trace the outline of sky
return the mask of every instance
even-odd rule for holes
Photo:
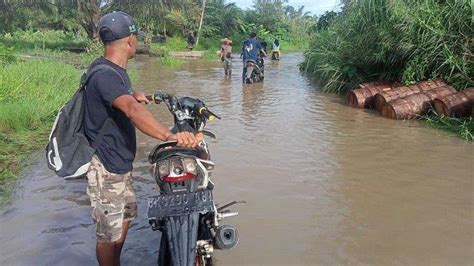
[[[303,5],[305,6],[304,11],[310,11],[312,15],[316,15],[321,16],[324,12],[333,10],[340,11],[339,0],[288,0],[288,4],[292,6],[296,9]],[[240,7],[244,9],[251,8],[253,4],[253,0],[226,0],[226,3],[234,2]]]

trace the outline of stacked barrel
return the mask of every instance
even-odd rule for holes
[[[434,99],[433,104],[435,109],[438,114],[448,116],[464,117],[465,116],[474,115],[473,111],[474,109],[474,86],[473,88],[469,88],[457,93],[448,95]]]
[[[382,116],[393,119],[412,119],[424,115],[431,107],[440,115],[461,117],[474,115],[474,88],[469,88],[462,91],[458,92],[444,81],[440,79],[435,79],[420,82],[416,84],[407,86],[401,86],[395,83],[381,82],[374,82],[361,84],[356,88],[348,92],[347,97],[348,104],[357,108],[375,108]]]
[[[397,86],[396,84],[387,82],[370,82],[361,84],[355,89],[348,92],[347,97],[348,104],[354,107],[359,108],[369,108],[373,106],[374,101],[374,97],[377,93],[382,92],[389,91]]]

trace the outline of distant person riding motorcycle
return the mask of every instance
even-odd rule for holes
[[[280,43],[278,39],[276,37],[272,45],[272,60],[279,60],[280,58],[281,53],[280,52]]]
[[[246,76],[247,74],[247,62],[251,61],[255,64],[257,64],[259,57],[259,53],[261,53],[265,56],[267,55],[266,54],[261,45],[259,41],[257,41],[255,32],[251,32],[248,39],[243,42],[243,44],[241,52],[241,57],[243,60],[243,65],[242,82],[245,83]]]
[[[232,40],[228,39],[229,38],[225,38],[221,40],[221,46],[220,57],[222,62],[223,62],[225,74],[227,77],[227,75],[231,76],[232,70]]]

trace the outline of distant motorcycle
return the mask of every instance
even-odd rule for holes
[[[246,74],[244,78],[244,83],[249,84],[262,81],[264,80],[264,61],[262,57],[258,57],[257,61],[251,60],[247,60],[246,63]]]
[[[149,155],[149,161],[153,166],[152,174],[159,188],[159,195],[148,198],[148,214],[149,222],[153,230],[160,230],[162,234],[159,250],[158,265],[165,266],[171,265],[176,266],[212,265],[212,258],[214,249],[230,249],[237,245],[239,239],[237,229],[230,225],[220,225],[219,221],[227,217],[236,216],[238,212],[231,212],[228,207],[243,201],[235,201],[218,207],[214,202],[213,194],[214,184],[210,178],[215,165],[210,159],[210,153],[205,139],[196,148],[188,148],[176,147],[176,142],[165,142],[155,146]],[[186,97],[178,98],[172,95],[160,92],[146,98],[156,103],[164,102],[174,117],[174,125],[171,131],[174,133],[187,131],[214,138],[214,134],[204,129],[207,122],[219,117],[207,109],[203,100]]]

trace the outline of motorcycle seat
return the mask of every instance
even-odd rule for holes
[[[173,148],[163,148],[156,150],[151,154],[149,158],[150,162],[154,163],[161,160],[166,159],[173,156],[188,156],[199,157],[200,155],[199,151],[197,149],[191,148],[175,147],[171,147]]]

